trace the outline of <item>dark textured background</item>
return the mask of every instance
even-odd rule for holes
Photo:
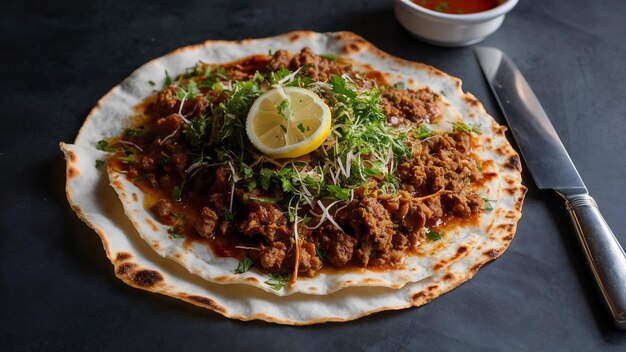
[[[498,121],[503,121],[470,49],[446,49],[426,45],[410,37],[395,20],[391,1],[162,1],[114,1],[92,4],[88,1],[21,1],[4,2],[0,15],[0,103],[2,119],[0,141],[0,350],[115,350],[148,349],[155,351],[202,350],[275,350],[320,351],[332,348],[351,350],[626,350],[626,334],[613,330],[584,261],[560,199],[554,193],[538,191],[526,171],[523,178],[529,190],[515,241],[501,258],[481,269],[474,279],[422,308],[377,314],[354,322],[295,328],[257,322],[242,323],[170,298],[131,288],[116,279],[97,236],[73,215],[64,196],[64,163],[57,143],[73,140],[87,113],[100,97],[139,66],[178,47],[211,39],[236,39],[268,36],[292,30],[354,31],[393,55],[430,64],[464,80],[464,88],[477,96]],[[626,245],[626,155],[626,68],[626,1],[593,1],[521,0],[499,31],[483,43],[508,51],[522,69],[544,106],[588,186],[620,241]]]

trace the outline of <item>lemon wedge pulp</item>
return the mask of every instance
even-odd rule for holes
[[[307,89],[296,87],[278,87],[269,90],[257,98],[249,111],[246,122],[246,132],[251,142],[259,151],[273,158],[295,158],[311,152],[319,147],[329,135],[331,126],[331,113],[327,104],[315,93]]]

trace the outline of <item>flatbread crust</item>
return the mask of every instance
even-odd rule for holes
[[[382,310],[397,309],[423,304],[467,280],[485,263],[499,256],[507,247],[514,234],[526,189],[521,183],[519,158],[504,136],[504,128],[497,125],[473,96],[462,92],[460,81],[426,65],[401,60],[385,54],[357,35],[345,32],[321,34],[310,32],[294,32],[276,37],[235,42],[211,41],[177,50],[170,54],[147,63],[103,97],[89,115],[79,133],[74,145],[62,144],[67,161],[67,197],[77,214],[101,236],[108,257],[114,265],[118,277],[133,286],[179,298],[200,306],[204,306],[229,317],[245,320],[258,319],[288,324],[308,324],[329,321],[345,321]],[[146,81],[162,76],[165,69],[172,74],[179,73],[199,60],[218,63],[230,61],[253,54],[265,53],[269,50],[285,49],[295,52],[306,46],[319,53],[336,53],[385,72],[404,78],[410,88],[428,86],[443,97],[458,112],[465,123],[479,123],[484,127],[479,142],[490,148],[479,148],[482,159],[494,160],[494,171],[499,175],[484,196],[495,200],[493,212],[475,228],[466,231],[483,231],[485,236],[470,248],[464,248],[464,256],[442,264],[427,275],[396,289],[385,287],[348,287],[319,297],[300,293],[280,297],[247,285],[235,284],[223,285],[211,283],[187,272],[178,263],[159,257],[154,250],[176,260],[176,247],[148,240],[148,245],[141,241],[133,225],[124,214],[113,192],[107,185],[107,178],[103,171],[93,167],[96,159],[103,159],[106,155],[93,148],[98,140],[118,135],[133,113],[133,107],[152,92]],[[125,187],[116,187],[126,205],[136,203],[139,195]],[[316,293],[320,291],[303,289],[299,292]],[[325,293],[335,291],[327,284]]]

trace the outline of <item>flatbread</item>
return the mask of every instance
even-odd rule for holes
[[[501,254],[513,237],[526,188],[521,185],[519,158],[504,137],[504,128],[497,125],[473,96],[462,92],[460,81],[431,67],[394,58],[380,51],[358,36],[346,32],[322,34],[307,32],[296,32],[276,37],[236,42],[209,41],[200,45],[184,48],[144,65],[102,99],[87,118],[74,145],[61,144],[68,161],[67,197],[78,215],[98,232],[120,278],[134,286],[180,298],[198,305],[205,306],[227,316],[244,320],[257,319],[293,324],[348,320],[377,311],[423,304],[469,279],[480,266]],[[94,148],[97,141],[118,135],[133,113],[133,107],[151,93],[151,87],[144,82],[163,76],[164,69],[175,75],[199,61],[221,63],[270,50],[285,49],[295,52],[306,46],[319,53],[335,53],[372,66],[376,70],[393,73],[390,78],[406,82],[410,88],[427,86],[442,96],[449,105],[449,119],[461,118],[464,123],[480,123],[483,127],[479,142],[489,148],[479,148],[483,160],[494,160],[493,167],[498,176],[486,186],[484,197],[495,200],[493,212],[483,217],[477,226],[463,228],[465,243],[448,247],[458,250],[421,265],[419,275],[394,273],[368,277],[381,280],[372,285],[389,287],[352,287],[344,276],[299,281],[292,290],[267,292],[232,282],[252,284],[266,290],[256,271],[237,276],[231,273],[237,264],[225,260],[217,263],[205,252],[192,251],[180,252],[181,245],[159,236],[164,232],[155,221],[156,231],[145,221],[148,214],[141,208],[140,193],[112,174],[112,184],[121,196],[127,214],[150,246],[138,244],[137,233],[122,214],[118,203],[112,200],[103,202],[103,197],[111,197],[103,171],[92,167],[97,159],[106,157]],[[152,249],[164,256],[176,260],[192,272],[212,281],[232,283],[225,285],[210,283],[184,272],[178,263],[156,257]],[[367,285],[366,276],[362,276],[355,286]],[[303,293],[325,294],[319,297]],[[461,255],[457,255],[459,248],[464,248]],[[291,295],[279,297],[275,293]]]

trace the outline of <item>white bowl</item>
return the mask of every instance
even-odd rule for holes
[[[467,14],[449,14],[430,10],[420,6],[408,0],[395,0],[395,13],[398,20],[409,32],[419,39],[432,44],[455,47],[471,45],[479,42],[499,28],[508,12],[516,6],[519,0],[507,0],[493,9],[483,12]]]

